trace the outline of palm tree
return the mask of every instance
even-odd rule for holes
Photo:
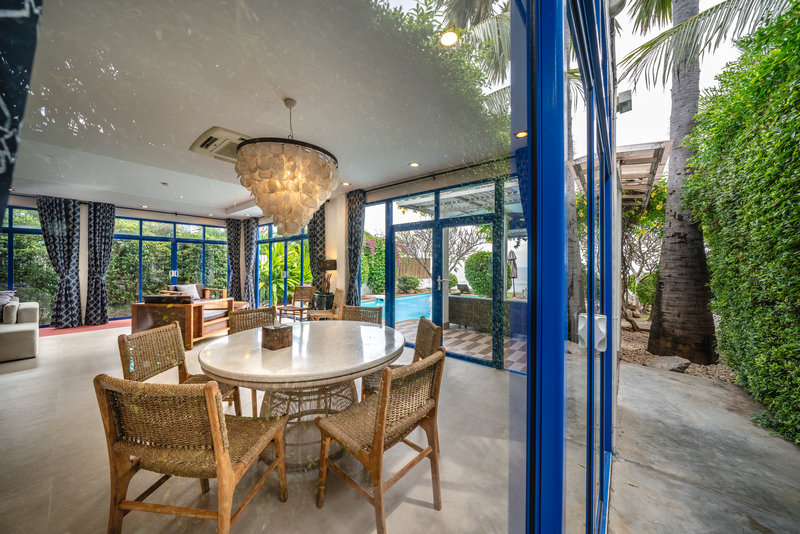
[[[693,128],[699,101],[700,58],[706,52],[715,50],[725,38],[736,38],[750,32],[785,10],[790,4],[789,0],[727,0],[700,13],[698,0],[635,0],[630,9],[635,21],[635,30],[643,33],[672,19],[672,26],[634,51],[621,62],[624,78],[629,77],[635,82],[644,77],[647,84],[671,81],[671,101],[670,132],[674,148],[670,156],[664,231],[659,267],[659,275],[651,319],[652,325],[647,350],[655,354],[681,355],[696,363],[707,364],[715,360],[714,325],[710,309],[709,277],[701,227],[692,220],[691,211],[683,207],[683,186],[691,171],[687,164],[692,152],[681,144]]]

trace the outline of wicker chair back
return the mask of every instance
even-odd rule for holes
[[[120,335],[118,341],[124,379],[128,380],[143,381],[174,367],[181,367],[181,374],[185,374],[185,357],[183,337],[177,322],[130,335]]]
[[[351,321],[356,321],[372,323],[380,325],[382,322],[382,307],[372,307],[350,306],[343,306],[342,320]]]
[[[442,339],[442,328],[426,318],[421,316],[418,323],[417,335],[415,341],[413,363],[434,354],[441,345]]]
[[[314,294],[316,291],[316,287],[312,285],[307,286],[299,286],[295,287],[292,300],[293,304],[296,305],[302,303],[309,304],[313,299]]]
[[[229,323],[230,327],[229,334],[232,334],[260,327],[273,325],[276,317],[276,310],[274,306],[266,308],[258,308],[247,310],[235,310],[230,313],[229,318]]]

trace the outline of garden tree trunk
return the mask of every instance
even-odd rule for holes
[[[659,275],[651,318],[652,322],[648,345],[648,352],[660,355],[678,355],[700,364],[710,364],[716,359],[714,347],[714,325],[709,305],[710,301],[709,277],[701,229],[692,220],[690,211],[683,207],[683,186],[688,175],[687,161],[691,154],[682,144],[694,125],[694,118],[698,110],[700,70],[696,60],[682,69],[679,77],[673,68],[672,77],[670,130],[674,148],[670,156],[664,231],[659,266]],[[674,0],[672,9],[673,27],[698,13],[698,0]]]

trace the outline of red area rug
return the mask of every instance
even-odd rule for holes
[[[39,333],[40,337],[44,337],[65,334],[77,333],[114,328],[130,327],[131,323],[131,319],[123,319],[119,320],[114,320],[104,325],[88,326],[82,326],[71,328],[57,329],[48,327],[40,328]]]

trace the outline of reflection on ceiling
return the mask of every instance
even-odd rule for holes
[[[147,204],[153,209],[193,214],[237,213],[235,206],[245,206],[255,215],[248,192],[238,183],[233,165],[188,151],[193,141],[213,124],[250,136],[288,136],[284,97],[291,96],[301,103],[293,117],[296,138],[324,147],[339,157],[341,179],[352,183],[351,188],[371,187],[483,160],[508,152],[485,135],[487,119],[460,100],[434,72],[419,70],[424,51],[408,48],[396,35],[375,22],[375,12],[367,0],[339,0],[325,4],[309,0],[249,2],[213,0],[142,2],[82,0],[64,1],[50,0],[43,13],[14,184],[17,193],[56,194],[85,200],[108,201],[124,207]],[[417,169],[408,165],[413,161],[422,163]]]

